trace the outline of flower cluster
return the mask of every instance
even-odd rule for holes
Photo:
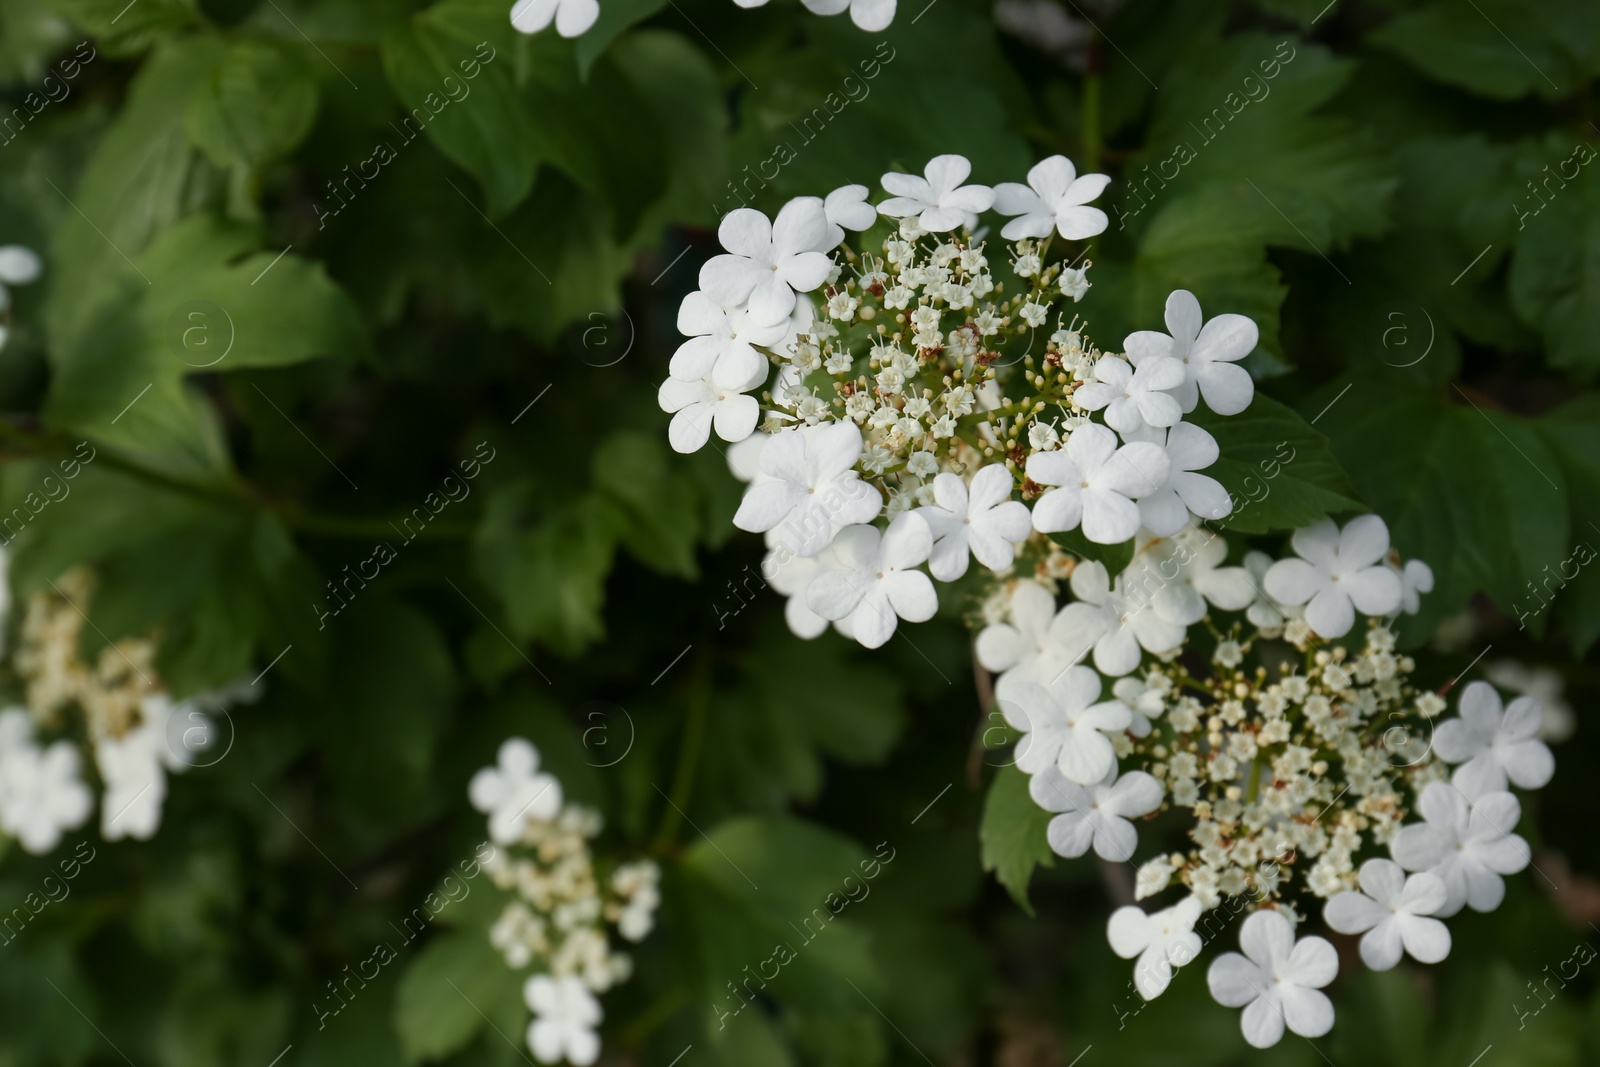
[[[46,744],[35,740],[35,731],[86,736],[102,786],[100,831],[105,840],[148,839],[159,829],[169,773],[181,772],[194,764],[200,751],[216,737],[212,714],[235,702],[253,700],[259,691],[245,684],[175,702],[156,670],[157,641],[152,638],[125,638],[102,649],[92,665],[81,658],[79,641],[93,587],[93,576],[81,568],[61,576],[50,589],[30,597],[21,625],[21,640],[12,662],[24,686],[26,706],[0,712],[0,829],[16,837],[28,851],[45,852],[56,846],[63,832],[83,825],[92,809],[92,795],[82,776],[82,758],[76,741],[65,736]]]
[[[600,14],[599,0],[516,0],[509,16],[515,29],[524,34],[535,34],[554,24],[560,36],[568,38],[580,36],[593,26]],[[848,10],[855,25],[868,32],[878,32],[887,28],[894,18],[897,0],[801,0],[807,9],[818,15],[836,15]],[[733,0],[741,8],[763,7],[769,0]]]
[[[513,737],[501,744],[496,765],[479,770],[468,785],[472,805],[489,816],[490,837],[501,848],[483,865],[496,887],[514,894],[489,932],[490,940],[512,969],[539,968],[524,983],[524,998],[534,1015],[526,1038],[536,1058],[543,1063],[569,1062],[583,1067],[596,1061],[600,1048],[595,1029],[604,1017],[596,995],[629,978],[631,957],[612,949],[606,926],[611,924],[625,941],[640,942],[651,931],[659,901],[659,869],[653,861],[640,860],[617,866],[607,877],[598,870],[589,845],[602,829],[599,812],[564,801],[559,781],[540,771],[538,750],[527,740]]]
[[[1412,686],[1413,659],[1397,650],[1388,618],[1410,607],[1424,570],[1391,554],[1383,521],[1364,515],[1340,529],[1329,522],[1296,532],[1292,558],[1224,566],[1225,548],[1209,531],[1192,527],[1171,538],[1142,537],[1132,563],[1112,582],[1101,563],[1077,562],[1067,583],[1077,599],[1059,609],[1045,582],[1018,578],[1002,586],[1005,611],[978,635],[979,663],[1000,674],[995,689],[1000,712],[1020,736],[1015,757],[1038,804],[1054,813],[1047,836],[1054,852],[1136,864],[1135,895],[1140,900],[1177,886],[1184,896],[1163,910],[1123,907],[1112,918],[1107,933],[1115,952],[1137,960],[1134,986],[1150,1000],[1199,952],[1201,916],[1255,911],[1240,933],[1244,955],[1224,955],[1211,967],[1210,985],[1219,1003],[1246,1008],[1242,1026],[1250,1043],[1270,1046],[1287,1029],[1312,1038],[1332,1026],[1333,1010],[1319,990],[1337,971],[1337,957],[1321,938],[1294,939],[1294,927],[1318,908],[1332,931],[1362,935],[1361,958],[1373,969],[1393,968],[1403,953],[1428,964],[1445,958],[1451,941],[1442,921],[1465,907],[1492,911],[1504,896],[1503,878],[1530,863],[1528,844],[1515,833],[1521,805],[1509,788],[1541,788],[1553,776],[1554,758],[1540,737],[1543,714],[1537,701],[1525,695],[1504,706],[1492,685],[1478,680],[1462,690],[1458,717],[1439,722],[1444,696]],[[1179,815],[1188,846],[1137,862],[1136,818]],[[1360,647],[1323,641],[1351,630],[1356,612],[1369,617]],[[1209,635],[1205,669],[1199,670],[1189,644],[1201,632]]]

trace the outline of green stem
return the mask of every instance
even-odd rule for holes
[[[669,850],[691,795],[708,722],[712,689],[710,684],[708,659],[702,658],[697,663],[688,684],[688,701],[687,715],[670,793],[651,850],[659,855]]]

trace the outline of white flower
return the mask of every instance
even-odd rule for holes
[[[1400,866],[1389,859],[1373,858],[1362,864],[1359,877],[1363,892],[1345,891],[1334,896],[1324,907],[1324,919],[1329,927],[1343,934],[1364,934],[1359,945],[1362,959],[1373,970],[1389,970],[1399,962],[1403,950],[1422,963],[1438,963],[1449,954],[1452,938],[1444,923],[1432,917],[1447,900],[1447,890],[1441,879],[1425,871],[1407,876]]]
[[[1536,698],[1545,713],[1539,736],[1547,742],[1559,742],[1571,737],[1575,727],[1575,717],[1571,706],[1564,696],[1565,683],[1561,672],[1546,666],[1529,666],[1516,661],[1504,660],[1485,665],[1484,672],[1489,680],[1501,688]]]
[[[1228,544],[1222,537],[1195,527],[1185,527],[1172,537],[1152,540],[1142,545],[1122,579],[1129,594],[1146,600],[1167,621],[1188,627],[1205,617],[1207,601],[1223,610],[1236,611],[1249,606],[1255,594],[1255,583],[1243,567],[1223,567]]]
[[[746,391],[759,385],[765,374],[764,366],[758,373],[760,377],[739,387],[719,387],[709,379],[687,381],[671,376],[663,382],[658,391],[658,405],[662,410],[673,414],[668,433],[671,448],[681,453],[693,453],[705,445],[713,426],[722,440],[732,443],[743,441],[753,433],[760,416],[759,402]]]
[[[1169,858],[1164,856],[1159,856],[1141,864],[1136,873],[1135,882],[1135,900],[1141,900],[1160,892],[1170,883],[1174,868]],[[1130,679],[1123,679],[1118,684],[1130,681]]]
[[[30,283],[37,279],[42,269],[38,255],[31,250],[21,245],[0,246],[0,314],[9,309],[11,301],[10,287]],[[0,348],[4,347],[8,334],[8,327],[0,322]]]
[[[1328,639],[1345,635],[1353,625],[1355,609],[1375,618],[1396,610],[1400,606],[1401,583],[1394,571],[1382,563],[1389,549],[1389,533],[1381,516],[1365,515],[1351,520],[1342,530],[1329,518],[1294,532],[1290,542],[1299,559],[1278,560],[1266,573],[1263,585],[1268,596],[1288,606],[1306,605],[1305,620],[1317,634]]]
[[[1258,343],[1258,328],[1249,318],[1236,314],[1223,314],[1202,324],[1202,309],[1193,294],[1186,290],[1176,290],[1167,299],[1165,318],[1171,335],[1153,331],[1138,331],[1125,338],[1125,350],[1135,367],[1152,357],[1178,358],[1186,369],[1186,379],[1174,392],[1184,411],[1193,411],[1202,393],[1208,406],[1219,415],[1232,415],[1243,411],[1253,399],[1253,383],[1248,373],[1234,363],[1250,353]]]
[[[935,157],[927,165],[923,177],[892,172],[884,174],[881,179],[884,189],[893,195],[878,206],[879,213],[894,218],[915,217],[922,229],[931,232],[948,232],[962,225],[975,226],[977,213],[987,210],[993,205],[994,193],[989,187],[978,185],[963,185],[971,171],[970,162],[962,155],[948,154]]]
[[[1269,555],[1258,550],[1252,550],[1245,554],[1243,565],[1253,583],[1255,597],[1245,612],[1248,621],[1262,631],[1264,636],[1277,637],[1290,617],[1289,612],[1293,611],[1298,613],[1298,609],[1285,609],[1268,596],[1263,585],[1266,574],[1275,562]]]
[[[1539,702],[1528,696],[1517,697],[1503,711],[1501,699],[1490,683],[1476,680],[1467,686],[1458,701],[1459,717],[1439,723],[1433,738],[1434,752],[1446,762],[1460,765],[1453,774],[1454,784],[1469,798],[1507,790],[1507,779],[1520,788],[1537,789],[1549,783],[1554,771],[1553,754],[1538,737],[1544,716]]]
[[[600,12],[598,0],[517,0],[510,12],[510,19],[515,29],[524,34],[534,34],[544,29],[554,20],[559,36],[570,38],[581,35],[593,25]]]
[[[1449,918],[1467,904],[1480,913],[1495,910],[1503,900],[1504,886],[1501,876],[1523,870],[1532,859],[1526,840],[1512,832],[1520,818],[1520,804],[1510,792],[1488,793],[1470,801],[1459,789],[1447,782],[1433,781],[1424,788],[1418,806],[1425,822],[1402,826],[1389,845],[1393,858],[1407,871],[1427,871],[1438,876],[1445,884],[1448,899],[1434,914]]]
[[[1131,538],[1139,529],[1139,509],[1133,500],[1156,491],[1167,482],[1171,468],[1164,450],[1142,441],[1118,447],[1115,435],[1103,426],[1087,424],[1071,432],[1063,449],[1029,456],[1026,466],[1027,476],[1037,484],[1057,486],[1036,500],[1032,514],[1034,528],[1043,533],[1072,530],[1082,525],[1084,536],[1097,543],[1116,544]]]
[[[900,618],[913,622],[928,621],[937,611],[938,597],[928,576],[914,568],[927,559],[933,542],[926,522],[915,513],[907,512],[897,516],[883,533],[871,525],[854,525],[840,531],[832,546],[842,568],[822,573],[809,584],[807,596],[810,609],[828,620],[847,620],[851,634],[865,647],[878,648],[893,636]]]
[[[101,799],[101,834],[108,841],[127,837],[147,841],[159,827],[167,783],[159,751],[162,738],[146,723],[131,730],[120,738],[106,737],[95,743],[95,758],[105,789]]]
[[[1116,758],[1108,735],[1126,730],[1132,718],[1126,706],[1117,701],[1097,703],[1102,683],[1094,670],[1076,665],[1065,670],[1047,687],[1023,678],[1003,678],[996,690],[997,703],[1007,723],[1024,734],[1016,749],[1016,766],[1030,775],[1055,766],[1069,781],[1091,786],[1116,769]]]
[[[799,197],[784,206],[773,221],[752,208],[736,208],[723,216],[717,234],[727,253],[712,258],[700,269],[699,284],[710,298],[725,307],[734,307],[748,301],[749,312],[757,323],[783,322],[796,306],[795,292],[815,289],[825,281],[834,264],[828,256],[814,250],[829,232],[823,202],[817,197]]]
[[[1023,237],[1046,238],[1055,230],[1068,240],[1080,240],[1100,234],[1107,228],[1108,218],[1101,209],[1084,206],[1100,195],[1110,181],[1109,176],[1100,174],[1077,175],[1073,164],[1064,156],[1054,155],[1036,164],[1028,172],[1028,184],[1002,183],[994,188],[994,207],[999,214],[1017,216],[1003,227],[1002,237],[1013,241]]]
[[[507,845],[521,840],[527,820],[552,820],[560,813],[562,806],[562,789],[555,777],[538,772],[539,756],[536,747],[524,738],[514,737],[505,740],[498,750],[496,766],[479,769],[469,782],[468,795],[474,808],[489,815],[490,838],[497,844]]]
[[[1103,356],[1094,364],[1094,380],[1080,387],[1073,395],[1074,402],[1084,410],[1095,411],[1104,408],[1106,424],[1126,437],[1147,427],[1167,427],[1178,423],[1183,413],[1177,401],[1169,392],[1184,381],[1184,368],[1177,360],[1168,358],[1147,358],[1136,370],[1126,360],[1113,356]]]
[[[801,0],[809,10],[818,15],[834,15],[849,9],[852,20],[858,28],[870,32],[878,32],[887,28],[893,20],[896,8],[896,0]],[[758,0],[763,4],[767,0]]]
[[[1109,943],[1117,955],[1125,959],[1138,958],[1134,971],[1134,987],[1146,1001],[1161,995],[1170,984],[1174,968],[1186,965],[1197,957],[1202,946],[1201,938],[1192,931],[1202,909],[1198,899],[1191,894],[1175,905],[1151,914],[1131,905],[1118,908],[1110,918],[1107,930]]]
[[[1430,567],[1423,561],[1414,559],[1406,562],[1399,573],[1401,585],[1401,608],[1406,614],[1415,615],[1420,609],[1420,598],[1422,594],[1431,592],[1434,587],[1434,576]]]
[[[807,640],[817,637],[827,629],[828,621],[811,610],[807,602],[807,590],[812,580],[827,571],[841,567],[830,545],[815,557],[799,556],[780,547],[772,550],[762,565],[763,574],[771,587],[786,598],[785,621],[795,635]]]
[[[1104,674],[1115,677],[1129,673],[1139,665],[1142,648],[1158,656],[1179,648],[1187,632],[1183,625],[1169,621],[1152,608],[1148,591],[1127,588],[1121,575],[1113,585],[1103,564],[1096,562],[1079,562],[1069,582],[1076,601],[1063,609],[1059,623],[1061,637],[1075,650],[1093,649],[1095,667]]]
[[[750,485],[733,520],[736,527],[751,532],[779,531],[779,544],[803,557],[817,555],[832,539],[834,527],[872,522],[882,508],[882,498],[877,489],[860,480],[853,466],[861,454],[862,438],[858,426],[849,421],[808,430],[790,429],[773,435],[763,448],[759,466],[768,479]]]
[[[534,1015],[527,1032],[528,1045],[540,1063],[553,1064],[564,1060],[580,1067],[586,1067],[597,1060],[601,1044],[594,1028],[602,1021],[602,1011],[598,1001],[576,975],[557,977],[540,974],[529,977],[522,988],[525,1002]]]
[[[1213,436],[1197,425],[1180,422],[1164,432],[1153,429],[1126,439],[1148,441],[1164,449],[1171,469],[1165,485],[1138,500],[1142,525],[1153,534],[1163,537],[1175,535],[1187,524],[1191,513],[1202,519],[1221,519],[1232,512],[1232,500],[1227,490],[1215,479],[1197,472],[1211,466],[1219,457],[1219,449]]]
[[[668,367],[672,377],[691,382],[707,378],[715,387],[747,389],[752,378],[763,379],[768,366],[767,357],[752,346],[770,346],[782,340],[788,328],[787,321],[771,325],[758,325],[746,307],[727,308],[720,306],[705,293],[694,290],[686,296],[680,306],[677,322],[679,332],[690,339],[678,347]]]
[[[1244,954],[1227,952],[1212,963],[1207,978],[1213,998],[1226,1007],[1244,1007],[1240,1025],[1246,1041],[1256,1048],[1268,1048],[1279,1041],[1285,1028],[1308,1039],[1328,1033],[1334,1021],[1334,1010],[1327,996],[1319,991],[1337,975],[1338,957],[1332,945],[1323,938],[1312,936],[1297,941],[1290,921],[1277,911],[1258,911],[1249,916],[1241,926],[1240,944]]]
[[[1130,719],[1128,731],[1136,737],[1147,737],[1152,729],[1152,720],[1160,717],[1165,709],[1166,702],[1163,690],[1149,684],[1141,678],[1124,677],[1116,680],[1113,686],[1113,697],[1129,709]]]
[[[1064,611],[1058,613],[1054,597],[1035,581],[1020,580],[1008,599],[1012,623],[996,623],[983,629],[976,638],[975,651],[978,661],[986,670],[1049,685],[1063,670],[1082,660],[1090,646],[1072,649]]]
[[[1114,767],[1101,782],[1089,787],[1070,782],[1055,767],[1049,767],[1030,778],[1029,794],[1044,810],[1060,813],[1048,823],[1047,838],[1052,850],[1063,857],[1074,858],[1085,854],[1091,846],[1100,858],[1121,862],[1130,861],[1137,844],[1137,832],[1129,820],[1152,812],[1159,806],[1163,795],[1162,786],[1150,775],[1139,770],[1118,776]]]
[[[934,540],[928,567],[934,577],[946,582],[956,580],[967,572],[969,553],[988,569],[999,572],[1013,565],[1016,544],[1026,540],[1031,528],[1027,506],[1010,498],[1013,485],[1011,472],[1002,464],[992,464],[979,470],[968,487],[956,473],[941,473],[932,480],[935,504],[916,510],[927,522]]]
[[[26,851],[39,855],[51,851],[58,844],[63,832],[83,825],[93,808],[93,795],[81,779],[81,760],[77,747],[64,739],[42,748],[34,743],[27,711],[13,707],[0,714],[0,829],[15,837]]]
[[[829,252],[845,241],[845,230],[863,231],[871,227],[878,217],[878,211],[866,200],[871,190],[865,185],[854,184],[841,187],[828,194],[824,202],[824,211],[828,226],[827,233],[815,250],[821,252]],[[891,0],[890,7],[892,12],[893,4]]]
[[[1092,285],[1087,279],[1088,264],[1081,268],[1067,268],[1063,270],[1059,280],[1059,286],[1063,294],[1076,302],[1080,301]]]

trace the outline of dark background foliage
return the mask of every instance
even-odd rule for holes
[[[577,43],[512,33],[505,0],[0,0],[0,74],[6,107],[24,109],[0,149],[0,239],[40,249],[46,274],[15,297],[13,336],[0,361],[7,508],[81,439],[100,456],[13,546],[11,584],[21,598],[77,563],[101,574],[88,643],[159,631],[162,674],[179,695],[268,672],[262,701],[234,711],[229,756],[174,780],[156,839],[99,847],[73,893],[0,951],[0,1063],[207,1064],[284,1065],[522,1062],[519,981],[485,942],[496,901],[484,885],[320,1031],[311,1004],[481,839],[464,785],[506,735],[533,737],[571,795],[606,812],[605,852],[662,859],[667,903],[631,982],[606,998],[606,1047],[616,1063],[699,1064],[1225,1064],[1573,1065],[1600,1057],[1600,1010],[1591,973],[1532,997],[1600,917],[1591,783],[1600,568],[1586,568],[1541,608],[1530,590],[1600,531],[1600,169],[1592,167],[1600,11],[1590,0],[1278,0],[1064,5],[1082,39],[1047,49],[999,30],[986,2],[910,0],[882,40],[783,0],[749,12],[723,0],[604,0],[601,23]],[[957,608],[870,656],[836,637],[798,642],[756,576],[761,545],[728,524],[739,491],[716,451],[672,454],[654,395],[673,347],[673,318],[739,181],[762,209],[953,151],[971,156],[979,182],[1013,180],[1053,151],[1115,175],[1083,314],[1102,345],[1157,323],[1170,288],[1259,321],[1258,386],[1325,432],[1360,497],[1439,578],[1421,616],[1402,623],[1425,685],[1444,685],[1480,652],[1558,666],[1581,718],[1522,828],[1539,850],[1497,914],[1462,918],[1446,965],[1373,976],[1351,963],[1333,990],[1340,1020],[1329,1038],[1250,1053],[1193,966],[1144,1011],[1103,936],[1109,889],[1087,861],[1039,869],[1026,913],[982,866],[1023,887],[1040,851],[1039,818],[999,777],[979,851],[985,792],[995,777]],[[729,989],[882,842],[895,856],[874,885],[745,1012],[718,1028]],[[468,458],[492,455],[477,479],[336,616],[325,596]],[[397,125],[483,43],[493,56],[413,141]],[[22,899],[51,866],[14,848],[0,861],[0,905]],[[1442,648],[1424,641],[1440,623],[1467,614],[1470,635]],[[84,40],[66,98],[38,103]]]

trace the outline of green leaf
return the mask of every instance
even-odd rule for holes
[[[1134,555],[1134,540],[1111,545],[1106,545],[1094,542],[1085,537],[1080,528],[1049,534],[1050,539],[1081,559],[1102,563],[1113,578],[1127,568]]]
[[[1373,32],[1369,39],[1394,51],[1436,79],[1496,99],[1516,99],[1533,93],[1551,100],[1573,95],[1594,73],[1600,73],[1600,9],[1586,0],[1546,0],[1530,5],[1517,0],[1474,0],[1470,3],[1440,0],[1402,14]]]
[[[400,120],[407,140],[423,128],[442,153],[472,174],[483,188],[489,217],[501,217],[524,199],[531,188],[538,159],[534,123],[515,85],[511,50],[514,37],[501,5],[488,5],[470,0],[445,0],[394,26],[382,39],[382,58],[386,76],[410,114]]]
[[[1519,315],[1543,334],[1549,363],[1582,381],[1592,381],[1600,370],[1600,353],[1593,341],[1600,333],[1600,179],[1595,148],[1580,139],[1550,138],[1539,147],[1546,168],[1531,178],[1539,193],[1517,189],[1513,208],[1519,220],[1510,279],[1511,300]]]
[[[1226,418],[1199,407],[1187,418],[1210,432],[1217,441],[1221,457],[1203,473],[1218,480],[1229,492],[1234,506],[1230,515],[1212,524],[1246,533],[1261,533],[1305,526],[1328,515],[1363,507],[1358,496],[1330,448],[1328,439],[1293,410],[1258,392],[1246,411]]]
[[[1592,394],[1575,400],[1533,424],[1556,457],[1569,488],[1572,519],[1570,550],[1559,559],[1547,560],[1533,579],[1541,598],[1549,598],[1555,616],[1580,657],[1600,638],[1600,566],[1593,566],[1596,552],[1600,549],[1600,398]],[[1522,603],[1526,607],[1531,600],[1524,596]]]
[[[615,0],[603,6],[594,24],[577,39],[575,46],[578,68],[581,76],[587,77],[594,63],[624,31],[666,7],[668,0]]]
[[[114,56],[127,56],[142,51],[192,24],[196,20],[195,0],[141,0],[135,5],[122,0],[51,0],[50,5],[88,31],[98,45]]]
[[[443,1058],[465,1047],[479,1032],[492,1025],[519,1032],[525,1013],[522,1005],[519,975],[507,966],[481,929],[444,932],[426,945],[400,976],[393,1011],[393,1024],[408,1063]],[[492,886],[479,891],[492,892]]]
[[[986,797],[979,834],[983,869],[992,872],[1021,908],[1030,916],[1035,913],[1028,899],[1028,886],[1035,866],[1054,866],[1054,855],[1048,844],[1047,831],[1052,814],[1039,806],[1029,794],[1029,777],[1013,765],[1000,768],[992,782]]]
[[[583,496],[548,510],[537,507],[531,482],[519,481],[493,490],[474,544],[474,563],[479,576],[501,601],[513,636],[522,640],[536,639],[564,655],[574,655],[605,634],[601,614],[605,579],[611,568],[621,518],[615,505],[593,496]]]
[[[81,310],[93,329],[60,350],[60,363],[47,410],[58,424],[130,450],[161,454],[168,470],[214,474],[228,465],[212,416],[184,385],[185,376],[196,371],[224,372],[246,368],[283,366],[321,356],[362,356],[368,347],[364,327],[350,299],[328,278],[321,264],[294,255],[257,251],[261,237],[257,230],[199,215],[167,229],[137,261],[148,282]]]
[[[250,41],[233,46],[212,74],[199,86],[188,107],[185,124],[191,141],[219,167],[240,166],[252,168],[291,152],[310,131],[317,109],[317,85],[301,55],[263,42]]]
[[[628,519],[621,527],[621,538],[633,556],[660,572],[692,580],[699,575],[694,553],[701,526],[701,507],[698,487],[690,475],[672,462],[673,456],[659,433],[636,432],[614,435],[595,452],[592,468],[594,486],[614,499]]]

